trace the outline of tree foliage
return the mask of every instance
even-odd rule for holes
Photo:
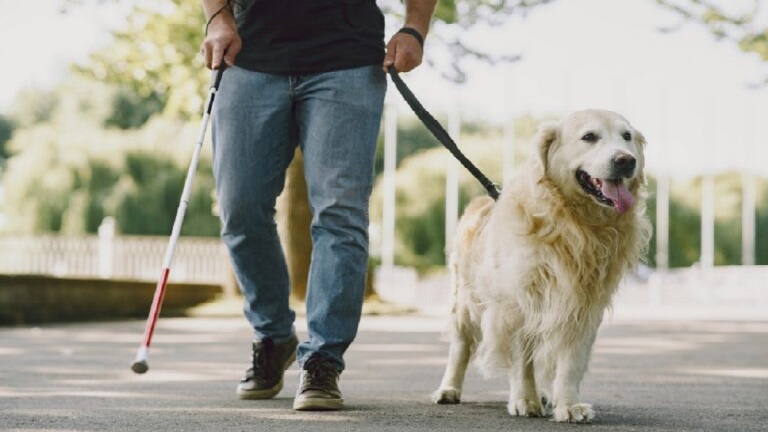
[[[198,56],[204,20],[199,2],[179,0],[162,0],[158,1],[132,1],[132,12],[127,16],[126,27],[112,32],[113,41],[105,48],[93,53],[87,63],[75,67],[77,71],[95,80],[119,85],[123,90],[123,102],[132,107],[149,102],[153,110],[160,111],[169,116],[184,119],[199,117],[204,101],[204,89],[210,74],[206,72]],[[142,117],[123,121],[122,125],[137,126]],[[148,112],[143,116],[146,121],[153,112]]]
[[[459,174],[459,208],[463,208],[471,198],[487,193],[482,185],[465,170],[443,146],[434,147],[434,137],[419,134],[410,134],[398,138],[398,147],[403,142],[404,146],[417,149],[415,153],[405,156],[397,169],[396,188],[395,264],[425,268],[445,265],[445,199],[446,167],[455,164]],[[501,183],[503,167],[499,155],[503,154],[501,133],[496,129],[488,127],[477,128],[472,125],[462,125],[463,135],[458,137],[463,152],[490,178]],[[525,116],[515,120],[513,127],[520,141],[530,140],[538,120]],[[381,220],[382,214],[383,179],[380,178],[375,187],[371,204],[371,214],[374,225]],[[522,145],[516,147],[515,161],[524,161],[528,148]],[[409,143],[410,139],[423,142]]]
[[[445,149],[414,145],[423,149],[404,158],[398,167],[396,191],[397,200],[396,205],[395,264],[424,268],[445,265],[445,166],[456,162]],[[673,180],[670,186],[669,219],[669,265],[673,268],[690,266],[699,262],[701,255],[701,205],[702,197],[701,178]],[[715,265],[737,265],[741,263],[741,222],[743,181],[739,172],[728,172],[715,176]],[[462,149],[490,179],[501,180],[502,172],[498,155],[504,153],[500,146],[501,137],[497,134],[486,132],[485,136],[475,133],[462,133]],[[768,219],[768,178],[757,179],[756,240],[756,264],[768,264]],[[525,117],[515,120],[517,163],[523,163],[531,146],[530,141],[539,119]],[[459,201],[461,209],[471,198],[487,193],[464,168],[459,167],[460,177]],[[652,224],[656,225],[656,180],[649,176],[647,211]],[[374,190],[371,213],[374,224],[381,220],[383,185],[380,181]],[[656,266],[656,229],[645,261],[652,266]]]
[[[131,8],[124,28],[114,32],[111,44],[93,54],[87,62],[75,67],[81,79],[70,79],[54,91],[22,91],[9,118],[0,118],[0,158],[10,157],[3,176],[6,212],[12,229],[31,232],[93,233],[105,215],[115,216],[122,233],[167,235],[173,220],[209,77],[198,57],[204,22],[199,2],[176,0],[97,0],[105,5],[128,4]],[[397,237],[398,263],[425,266],[444,263],[444,166],[452,162],[443,149],[426,150],[437,144],[418,124],[401,126],[398,147],[399,176]],[[456,81],[463,81],[466,61],[512,61],[516,56],[499,57],[473,45],[467,30],[477,25],[494,26],[555,0],[440,0],[427,47],[427,61],[436,65],[438,56],[450,58],[441,73]],[[693,21],[708,28],[715,37],[736,42],[743,50],[768,61],[768,32],[758,21],[757,6],[736,12],[710,0],[655,0],[659,4],[680,14],[681,24]],[[700,221],[697,197],[699,184],[682,183],[673,189],[671,202],[670,265],[685,266],[697,261],[700,254]],[[212,212],[213,201],[209,159],[206,155],[201,162],[194,193],[184,226],[185,234],[216,235],[219,224]],[[717,214],[717,264],[739,263],[740,233],[735,214]],[[499,147],[478,144],[467,153],[492,178],[500,179]],[[768,188],[763,181],[759,187],[758,239],[768,238]],[[394,23],[400,23],[404,8],[400,0],[384,0],[378,2]],[[470,177],[462,177],[461,203],[485,191]],[[723,193],[732,198],[740,189],[739,183],[727,176],[717,182],[729,186]],[[535,121],[531,119],[516,125],[520,141],[531,134]],[[768,264],[768,244],[757,242],[758,263]],[[739,200],[732,199],[721,208],[737,208]],[[374,219],[380,202],[374,197]],[[85,0],[70,0],[70,8]],[[653,199],[648,209],[654,215]]]
[[[14,131],[16,127],[16,123],[8,116],[0,115],[0,168],[1,168],[5,160],[10,156],[10,152],[6,145],[13,135]]]
[[[133,5],[124,28],[113,32],[113,41],[107,47],[93,54],[87,63],[75,67],[79,72],[93,79],[119,85],[127,92],[124,102],[149,101],[153,110],[161,111],[166,115],[189,119],[199,116],[204,101],[201,92],[210,77],[198,55],[203,36],[204,19],[199,2],[180,0],[143,1],[139,0],[100,0],[108,4],[120,3]],[[473,59],[492,63],[519,59],[516,55],[496,55],[472,44],[467,36],[467,29],[479,24],[499,25],[517,15],[526,14],[534,8],[555,0],[448,0],[438,2],[426,58],[427,63],[435,64],[437,58],[447,56],[451,61],[440,70],[448,78],[458,82],[465,80],[466,62]],[[380,1],[381,9],[396,22],[401,24],[405,6],[398,0]],[[135,127],[142,117],[115,123],[118,125]],[[69,0],[70,7],[77,7],[82,1]]]
[[[478,26],[500,27],[516,16],[524,16],[539,6],[554,2],[554,0],[441,0],[437,4],[425,56],[426,63],[436,67],[445,78],[455,82],[463,82],[467,79],[466,72],[467,64],[472,61],[479,61],[491,64],[516,61],[521,58],[518,54],[494,54],[471,40],[471,28]],[[403,8],[402,1],[396,0],[379,2],[384,12],[392,16],[397,23],[402,23]],[[448,62],[441,62],[440,58],[447,58]]]
[[[50,92],[28,92],[32,101],[20,100],[14,112],[24,119],[25,127],[16,129],[7,146],[11,155],[2,176],[2,183],[5,193],[3,203],[9,231],[30,233],[53,232],[72,234],[94,233],[105,216],[116,216],[119,231],[128,234],[169,234],[196,134],[196,125],[165,118],[157,118],[134,130],[108,128],[110,119],[114,118],[116,88],[97,82],[72,78]],[[219,222],[212,213],[213,200],[212,195],[213,182],[210,172],[210,158],[205,154],[201,161],[194,192],[188,210],[183,233],[200,235],[217,235]],[[44,116],[36,116],[39,100],[54,102]]]
[[[725,2],[715,2],[711,0],[655,0],[659,5],[675,12],[683,19],[680,24],[663,30],[673,31],[685,24],[691,22],[701,25],[708,29],[714,37],[720,40],[726,40],[735,43],[742,51],[757,55],[763,62],[768,62],[768,24],[760,21],[760,10],[761,0],[749,0],[749,6],[745,6],[743,2]],[[768,77],[766,77],[764,84],[768,84]]]

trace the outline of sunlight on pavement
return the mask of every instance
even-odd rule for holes
[[[734,378],[745,378],[768,379],[768,369],[728,369],[698,370],[694,369],[692,370],[681,370],[682,373],[696,375],[716,376]]]
[[[410,352],[414,353],[429,352],[442,352],[444,349],[442,345],[409,344],[373,344],[357,343],[359,344],[352,345],[350,349],[352,351],[369,352]]]
[[[87,398],[139,398],[146,397],[146,394],[126,392],[106,391],[92,391],[70,390],[48,390],[24,389],[6,390],[0,389],[0,397],[49,398],[74,397]],[[28,410],[37,413],[38,409],[30,409]]]
[[[301,412],[283,409],[265,408],[259,408],[255,406],[248,406],[247,408],[209,407],[195,407],[195,414],[235,414],[244,415],[261,419],[296,421],[331,422],[356,422],[361,420],[357,417],[351,416],[341,412]],[[171,413],[182,412],[188,408],[185,407],[155,407],[157,408],[122,409],[133,413],[138,411],[147,413],[154,412],[160,413],[167,412]]]
[[[361,419],[357,417],[335,413],[308,413],[292,412],[283,410],[281,411],[269,414],[260,413],[259,418],[271,420],[303,421],[322,422],[336,422],[340,421],[347,422],[359,422]]]
[[[690,341],[672,340],[665,338],[611,338],[603,337],[596,340],[594,351],[597,354],[647,355],[655,355],[659,353],[676,351],[693,350],[697,348],[700,344]]]
[[[212,381],[217,381],[228,378],[231,374],[227,371],[218,371],[212,368],[210,372],[202,373],[180,372],[165,370],[151,370],[145,374],[139,375],[133,374],[129,372],[122,376],[127,380],[139,382],[189,382]]]
[[[196,318],[182,318],[162,319],[158,324],[160,328],[171,329],[187,332],[211,332],[218,333],[228,331],[232,331],[243,330],[248,331],[248,326],[246,320],[238,317],[237,319]]]
[[[23,355],[26,351],[26,350],[18,348],[4,347],[0,347],[0,356],[9,355]]]
[[[447,361],[445,357],[424,357],[420,358],[404,358],[382,359],[376,359],[368,360],[369,364],[393,366],[400,366],[409,365],[413,366],[417,365],[421,366],[426,365],[445,365]]]

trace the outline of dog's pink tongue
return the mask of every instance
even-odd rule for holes
[[[622,180],[609,180],[603,180],[601,190],[604,196],[608,198],[613,202],[617,212],[622,214],[628,210],[634,203],[634,197],[631,192],[627,189]]]

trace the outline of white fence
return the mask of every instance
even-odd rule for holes
[[[640,318],[654,316],[676,319],[685,316],[711,317],[727,319],[768,319],[768,265],[756,266],[727,266],[675,268],[667,271],[657,271],[646,268],[641,272],[625,279],[614,304],[627,316],[627,310],[631,311],[631,316]],[[389,266],[376,269],[376,289],[379,296],[386,301],[417,308],[424,312],[443,316],[450,310],[451,282],[447,272],[437,273],[421,279],[413,268]]]
[[[159,277],[168,241],[168,237],[132,236],[98,236],[68,237],[48,235],[30,236],[0,236],[0,274],[32,274],[77,277],[93,277],[153,281]],[[173,282],[206,283],[225,283],[229,269],[226,249],[218,238],[181,237],[177,245],[169,280]]]

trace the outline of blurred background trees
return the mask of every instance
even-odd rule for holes
[[[137,103],[137,110],[125,109],[122,88],[83,77],[74,77],[51,91],[22,93],[11,114],[12,136],[2,147],[10,157],[3,171],[4,211],[9,231],[24,233],[56,232],[74,235],[95,232],[104,216],[115,216],[120,232],[127,234],[167,235],[170,231],[184,179],[191,148],[196,136],[196,125],[177,119],[157,116],[135,128],[120,128],[115,125],[116,119],[132,117],[146,108]],[[205,158],[202,163],[183,233],[212,236],[218,234],[218,221],[212,213],[213,203],[210,158]]]
[[[121,234],[168,235],[172,224],[196,133],[210,76],[197,57],[204,22],[199,2],[182,1],[100,0],[104,3],[128,2],[134,5],[124,28],[114,31],[112,41],[81,64],[73,65],[73,74],[53,90],[21,92],[9,113],[0,116],[0,163],[6,231],[21,233],[50,232],[75,235],[95,232],[104,216],[114,216]],[[399,124],[396,242],[396,263],[426,268],[444,265],[444,168],[451,157],[415,119]],[[472,26],[494,26],[554,0],[449,0],[439,2],[426,61],[458,83],[465,78],[465,62],[478,61],[492,62],[517,60],[515,53],[497,55],[472,44],[465,31]],[[680,25],[690,22],[705,26],[717,37],[737,44],[745,51],[768,61],[768,32],[755,23],[755,10],[730,11],[699,0],[655,0],[660,5],[677,12],[681,18]],[[700,180],[673,179],[671,194],[670,266],[689,266],[698,260],[700,229]],[[717,176],[716,264],[736,264],[740,262],[741,177],[735,172]],[[182,233],[189,235],[217,236],[218,230],[209,146],[205,149]],[[461,141],[463,148],[490,178],[501,180],[499,125],[463,124]],[[516,159],[521,162],[539,119],[524,117],[513,120],[519,154]],[[768,238],[768,183],[762,178],[758,186],[758,238]],[[486,192],[462,170],[460,204]],[[291,187],[290,181],[302,181],[301,170],[293,170],[284,200],[294,209],[302,196],[301,187]],[[383,9],[393,17],[403,14],[403,5],[397,0],[379,1]],[[757,264],[768,264],[768,244],[757,242]],[[380,217],[380,185],[372,198],[372,221]],[[649,214],[655,220],[654,182],[651,178]],[[384,162],[381,141],[376,164],[379,173]],[[306,231],[288,225],[285,232],[307,236]],[[309,212],[289,223],[307,225]],[[653,265],[655,245],[652,241],[648,260]],[[287,253],[306,253],[306,241],[303,246]],[[70,1],[68,8],[78,7],[78,1]]]
[[[735,44],[745,53],[756,55],[762,62],[768,62],[768,28],[761,25],[758,19],[760,13],[761,0],[748,0],[741,2],[716,3],[710,0],[654,0],[661,6],[676,12],[681,18],[679,25],[663,29],[664,31],[673,32],[683,25],[690,24],[700,25],[706,28],[715,38]],[[768,84],[768,75],[763,78],[762,84]]]

